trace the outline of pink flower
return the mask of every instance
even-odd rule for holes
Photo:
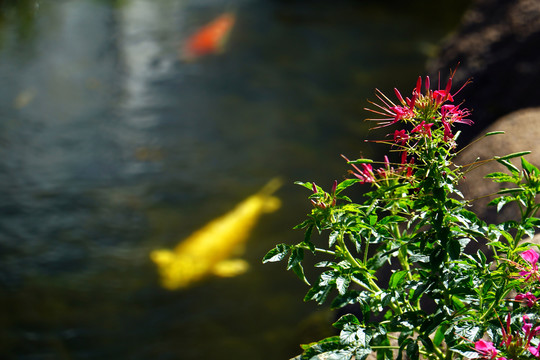
[[[349,172],[361,180],[361,183],[371,183],[375,182],[375,179],[372,166],[370,164],[364,163],[359,164],[361,165],[362,169],[361,169],[354,164],[351,164],[352,166],[356,171],[357,172],[351,171]],[[340,155],[348,162],[350,162],[349,158],[348,160],[344,155]]]
[[[459,106],[447,104],[441,107],[441,117],[443,121],[446,121],[451,124],[456,123],[461,123],[471,125],[474,123],[469,119],[465,118],[470,115],[470,111],[466,109],[459,109]]]
[[[537,300],[538,300],[532,293],[528,292],[524,294],[520,294],[516,295],[515,300],[519,301],[524,300],[525,300],[525,304],[530,308],[531,308],[535,305]]]
[[[540,280],[540,276],[537,263],[540,255],[533,250],[530,249],[520,254],[523,259],[531,265],[530,270],[524,270],[519,272],[519,276],[525,277],[525,281],[529,280],[531,277],[534,279]]]
[[[444,136],[443,140],[446,142],[447,142],[453,138],[454,136],[451,131],[450,124],[443,119],[442,122],[444,129]]]
[[[531,354],[536,357],[540,357],[540,343],[539,346],[535,348],[534,346],[530,346],[528,349]]]
[[[537,327],[533,329],[533,324],[528,322],[529,318],[527,315],[523,315],[522,319],[524,324],[522,328],[522,329],[525,334],[525,335],[524,339],[526,344],[525,347],[529,347],[531,341],[533,337],[535,337],[539,332],[540,334],[540,326],[537,326]]]
[[[398,106],[394,106],[389,108],[389,109],[394,115],[394,120],[390,123],[395,123],[400,120],[405,119],[411,119],[414,117],[414,113],[412,109],[413,108],[407,107]]]
[[[483,340],[478,340],[480,341],[475,342],[475,349],[481,356],[489,359],[493,359],[496,358],[497,352],[496,348],[494,347],[492,342],[488,342]]]
[[[418,132],[429,137],[431,137],[431,128],[434,124],[433,123],[427,124],[423,119],[422,122],[414,128],[413,129],[411,132],[411,133]]]
[[[409,138],[409,136],[406,131],[407,130],[395,130],[394,135],[394,141],[399,144],[404,145]]]

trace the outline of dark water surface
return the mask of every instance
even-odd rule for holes
[[[299,2],[252,0],[127,0],[121,1],[59,0],[51,1],[21,1],[11,6],[3,4],[0,26],[0,309],[0,359],[288,359],[299,352],[298,344],[329,335],[332,315],[327,309],[301,302],[307,287],[281,265],[261,265],[261,257],[278,242],[296,242],[304,235],[291,229],[309,209],[304,189],[291,184],[296,180],[314,180],[325,187],[346,174],[347,167],[338,154],[377,156],[362,140],[369,135],[363,108],[376,87],[388,90],[395,86],[412,87],[430,52],[459,17],[459,10],[423,15],[413,9],[397,8],[378,2]],[[286,184],[277,194],[284,204],[278,212],[262,216],[250,239],[245,257],[252,264],[248,273],[234,278],[212,278],[188,290],[170,291],[160,288],[156,271],[147,254],[155,248],[172,246],[258,189],[274,176],[282,176]],[[222,12],[232,10],[238,17],[225,53],[187,63],[179,60],[178,49],[190,33]]]

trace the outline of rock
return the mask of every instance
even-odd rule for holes
[[[444,41],[438,56],[427,63],[427,70],[431,77],[436,78],[440,70],[441,79],[445,79],[450,69],[454,69],[459,64],[454,80],[455,87],[464,83],[468,78],[472,78],[473,83],[464,88],[458,97],[465,100],[464,106],[473,110],[476,132],[465,133],[461,140],[469,141],[483,129],[500,117],[522,108],[540,106],[540,65],[540,2],[536,0],[475,0],[465,15],[458,30]]]
[[[486,129],[483,133],[502,130],[506,134],[490,136],[474,142],[464,149],[456,159],[456,163],[460,165],[466,165],[474,162],[477,157],[481,160],[487,160],[496,156],[502,156],[521,151],[532,151],[532,153],[525,156],[526,160],[539,168],[540,164],[540,129],[537,125],[540,121],[540,106],[514,112],[498,120]],[[472,210],[485,221],[492,223],[499,223],[506,220],[519,218],[518,208],[512,206],[504,207],[499,215],[494,207],[487,207],[488,202],[492,200],[495,196],[483,197],[487,195],[496,193],[504,184],[495,183],[488,179],[484,179],[485,175],[496,171],[508,172],[504,166],[495,161],[490,161],[466,174],[466,179],[459,185],[466,199],[479,199],[474,201]],[[520,165],[520,161],[516,158],[511,162],[516,165]]]

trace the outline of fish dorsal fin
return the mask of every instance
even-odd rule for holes
[[[214,266],[213,270],[214,274],[220,277],[233,277],[245,273],[249,269],[249,265],[246,260],[240,259],[231,259],[229,260],[225,260],[218,263]]]

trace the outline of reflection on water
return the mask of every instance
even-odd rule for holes
[[[306,289],[304,284],[278,266],[261,265],[261,257],[277,243],[295,241],[303,234],[290,230],[308,209],[307,193],[291,184],[295,180],[312,180],[327,187],[347,169],[339,154],[370,156],[376,150],[361,141],[367,133],[363,108],[374,87],[409,86],[422,70],[426,52],[440,39],[445,29],[429,27],[411,17],[365,2],[275,2],[267,0],[122,0],[61,0],[52,2],[28,1],[7,9],[0,22],[0,74],[3,83],[0,93],[0,305],[5,311],[0,320],[0,357],[8,359],[150,358],[167,359],[243,358],[282,359],[296,355],[299,344],[327,335],[330,312],[301,301]],[[171,291],[161,289],[157,272],[148,255],[153,248],[173,248],[178,241],[231,208],[277,174],[286,181],[276,195],[284,202],[279,211],[266,215],[252,231],[244,258],[251,265],[248,273],[232,278],[212,278],[187,290]],[[237,17],[225,52],[184,63],[177,54],[189,35],[225,11],[234,11]]]

